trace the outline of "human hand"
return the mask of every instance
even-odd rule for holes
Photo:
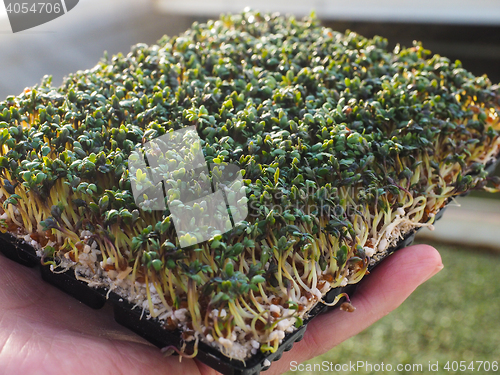
[[[164,357],[160,351],[113,320],[109,305],[101,310],[93,310],[41,280],[37,270],[26,268],[0,256],[0,374],[44,375],[49,374],[127,374],[170,374],[201,375],[216,374],[214,370],[195,360],[184,360],[180,363],[178,357]],[[267,371],[268,375],[280,374],[290,369],[291,360],[299,363],[323,353],[358,333],[400,305],[417,287],[439,271],[442,267],[441,259],[437,250],[425,245],[416,245],[398,251],[375,268],[373,272],[360,283],[351,303],[357,308],[354,313],[346,313],[338,309],[317,317],[309,324],[303,340],[299,342]]]

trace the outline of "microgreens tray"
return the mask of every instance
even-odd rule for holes
[[[116,319],[167,351],[198,359],[227,374],[259,372],[300,339],[310,319],[325,309],[319,301],[336,302],[376,264],[399,247],[408,245],[417,229],[432,226],[450,200],[472,190],[498,191],[500,178],[488,176],[487,169],[500,151],[500,89],[485,76],[475,77],[459,63],[431,53],[419,43],[389,50],[387,40],[377,36],[369,40],[353,32],[340,33],[321,26],[313,16],[302,19],[247,11],[193,26],[179,37],[164,37],[155,45],[137,44],[127,55],[107,56],[93,68],[67,76],[61,87],[53,87],[49,77],[0,103],[0,228],[8,245],[3,251],[26,265],[41,264],[43,278],[95,308],[103,307],[108,296],[115,307]]]

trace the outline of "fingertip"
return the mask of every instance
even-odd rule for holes
[[[441,271],[444,267],[440,253],[433,247],[429,245],[423,244],[418,244],[413,246],[425,256],[426,263],[427,261],[429,265],[429,270],[431,270],[428,276],[424,281],[426,281],[436,274]]]
[[[425,244],[416,244],[400,250],[380,265],[380,268],[387,267],[393,267],[397,265],[397,269],[407,272],[411,271],[415,275],[420,276],[421,280],[420,284],[426,281],[443,269],[444,267],[440,253],[432,246]]]

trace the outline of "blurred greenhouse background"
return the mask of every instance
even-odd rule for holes
[[[259,11],[277,11],[303,16],[314,10],[325,25],[339,31],[352,30],[367,37],[381,35],[388,38],[390,45],[411,45],[413,40],[421,40],[426,48],[453,60],[460,59],[465,68],[477,75],[487,74],[494,83],[500,82],[500,0],[423,0],[418,2],[406,0],[352,0],[348,2],[336,0],[315,0],[304,2],[297,0],[217,1],[195,0],[81,0],[73,11],[45,25],[18,33],[12,34],[2,1],[0,5],[0,99],[21,93],[25,87],[37,84],[45,74],[53,75],[53,84],[60,85],[64,76],[78,70],[92,68],[107,50],[109,54],[126,53],[134,43],[154,43],[165,34],[176,35],[188,28],[195,21],[203,21],[222,12],[237,12],[248,6]],[[349,340],[319,359],[342,363],[361,358],[376,363],[422,363],[450,360],[500,360],[500,324],[497,319],[500,305],[500,194],[473,194],[469,197],[459,198],[448,210],[433,232],[422,230],[418,241],[431,242],[442,252],[445,269],[419,289],[397,310],[361,334]]]

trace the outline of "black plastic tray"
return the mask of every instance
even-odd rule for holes
[[[40,266],[42,278],[92,308],[99,309],[103,307],[108,300],[113,305],[115,321],[141,336],[156,346],[161,348],[173,345],[180,348],[183,343],[180,330],[169,331],[163,328],[161,322],[154,319],[141,319],[142,309],[133,309],[133,305],[123,299],[118,295],[103,288],[99,289],[90,288],[85,282],[76,280],[73,269],[63,273],[53,273],[48,266],[41,265],[40,260],[31,246],[7,233],[0,233],[0,252],[9,258],[23,265],[30,267]],[[278,349],[275,353],[257,353],[244,362],[230,359],[214,348],[200,342],[196,359],[215,369],[225,375],[253,375],[269,369],[269,363],[280,359],[284,352],[292,349],[294,343],[300,341],[303,337],[309,322],[317,316],[333,308],[320,302],[309,312],[309,316],[304,322],[303,326],[292,333],[287,334]],[[370,271],[384,259],[396,251],[412,244],[419,227],[406,234],[395,246],[390,248],[382,257],[368,267]],[[357,283],[343,287],[330,290],[324,298],[324,302],[331,303],[339,293],[346,293],[351,296],[355,293]],[[500,159],[496,160],[488,164],[487,171],[492,173]],[[436,214],[435,221],[439,220],[446,209],[446,205]],[[188,342],[187,351],[191,349]],[[340,300],[336,306],[344,301]]]

